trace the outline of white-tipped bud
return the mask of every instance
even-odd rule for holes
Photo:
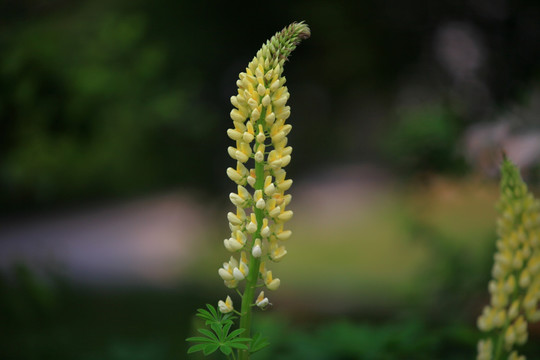
[[[233,273],[231,273],[225,269],[224,268],[220,268],[218,271],[219,276],[224,280],[233,280],[234,278],[232,274]]]
[[[241,139],[243,134],[235,129],[228,129],[227,132],[227,134],[231,139],[236,141]]]
[[[266,204],[264,199],[259,199],[256,203],[256,207],[261,210],[265,208]]]
[[[267,124],[272,125],[274,122],[276,117],[274,112],[270,112],[272,113],[266,115],[265,120]]]
[[[273,218],[275,218],[279,216],[281,212],[281,208],[280,206],[276,206],[275,208],[270,211],[269,212],[269,216]]]
[[[234,279],[238,281],[242,281],[245,277],[244,273],[237,267],[233,269],[233,275]]]
[[[258,105],[256,100],[250,97],[248,101],[248,105],[249,105],[251,109],[255,109]]]
[[[282,182],[277,184],[277,186],[278,190],[283,191],[287,191],[291,187],[293,182],[292,179],[287,179],[289,180],[282,181]]]
[[[257,222],[256,217],[254,213],[252,213],[251,216],[250,223],[246,226],[246,230],[250,233],[252,233],[256,232],[257,228]]]
[[[245,200],[241,198],[238,194],[234,193],[231,192],[229,195],[230,201],[235,205],[239,207],[241,207],[244,205],[245,201]]]
[[[237,183],[239,183],[243,181],[244,180],[241,174],[240,174],[234,169],[230,167],[228,167],[226,173],[227,171],[227,176],[233,181]]]
[[[267,95],[263,97],[262,101],[262,105],[266,107],[266,106],[270,105],[271,101],[271,99],[269,95]]]
[[[259,78],[263,78],[264,74],[264,71],[261,65],[260,65],[256,68],[255,73],[256,77]]]
[[[260,117],[260,113],[258,109],[256,108],[252,111],[251,115],[251,119],[254,121],[257,121]]]
[[[269,196],[273,195],[276,191],[276,189],[273,183],[272,183],[265,187],[264,192]]]
[[[262,254],[261,241],[260,239],[256,239],[252,250],[252,256],[256,258],[259,258]]]
[[[256,137],[257,142],[260,144],[264,143],[264,142],[266,138],[266,137],[263,131],[259,132],[257,136]]]
[[[284,241],[288,239],[289,239],[292,234],[292,231],[290,230],[285,230],[287,231],[282,231],[282,232],[276,235],[276,236],[279,240]]]
[[[237,96],[231,96],[230,100],[231,104],[237,108],[241,107],[240,106],[240,104],[238,100]]]
[[[257,229],[257,225],[255,223],[251,222],[246,226],[246,230],[250,233],[254,233]]]
[[[288,221],[292,218],[293,214],[294,213],[290,210],[286,211],[285,211],[278,216],[278,219],[284,222],[287,221]]]
[[[265,94],[266,90],[265,86],[261,84],[259,84],[257,88],[257,94],[258,92],[259,96],[263,96]]]
[[[269,237],[271,233],[271,228],[270,230],[269,226],[266,226],[261,229],[261,236],[265,237],[263,238],[267,238]]]
[[[235,157],[233,158],[243,163],[247,162],[249,160],[249,156],[241,151],[240,150],[236,150]]]
[[[285,167],[286,166],[290,163],[291,159],[291,156],[290,155],[286,155],[281,158],[281,167]]]
[[[269,301],[267,297],[264,296],[264,291],[261,291],[261,292],[257,298],[255,303],[259,308],[263,309],[267,306],[269,305]]]
[[[252,176],[251,175],[247,177],[247,183],[252,187],[256,186],[255,185],[256,179]]]
[[[279,262],[287,253],[287,252],[283,246],[273,246],[273,249],[270,254],[271,259],[275,262]]]
[[[231,146],[229,146],[227,150],[229,155],[232,159],[237,160],[236,153],[237,153],[237,149]]]
[[[242,114],[239,110],[235,109],[234,109],[230,112],[230,116],[233,121],[242,122],[244,122],[246,119],[246,117],[242,115]]]
[[[274,92],[279,88],[280,84],[279,79],[275,80],[270,86],[270,91],[273,92]]]
[[[255,161],[260,163],[264,161],[264,155],[261,151],[257,151],[254,157]]]
[[[267,271],[264,277],[266,287],[270,290],[276,290],[279,288],[280,284],[280,279],[274,279],[272,275],[272,271]]]
[[[280,279],[277,278],[266,284],[266,287],[270,290],[274,291],[278,289],[280,285]]]
[[[233,305],[232,298],[231,300],[230,296],[227,296],[226,300],[224,303],[221,299],[218,303],[218,307],[221,313],[225,314],[230,312],[234,310]]]
[[[278,143],[284,139],[286,135],[285,132],[281,131],[280,131],[275,134],[276,135],[271,136],[272,140],[272,141],[274,144]]]
[[[226,249],[227,250],[231,252],[235,252],[236,250],[231,246],[230,239],[224,239],[223,244],[224,242],[224,246]]]
[[[228,212],[227,217],[228,221],[232,224],[237,225],[241,225],[243,222],[237,215],[231,212]]]
[[[289,95],[290,94],[286,93],[279,98],[273,101],[273,106],[277,108],[281,107],[285,105],[289,97]]]
[[[243,141],[249,144],[250,143],[253,141],[254,137],[254,135],[246,131],[246,132],[243,133],[242,138]]]
[[[289,118],[291,113],[289,108],[288,106],[286,107],[276,115],[279,119],[284,120],[288,119]]]

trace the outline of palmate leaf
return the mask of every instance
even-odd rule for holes
[[[197,344],[190,347],[187,352],[189,354],[199,351],[203,351],[204,347],[208,344]]]
[[[197,329],[203,336],[199,336],[191,337],[185,340],[199,343],[192,346],[188,349],[188,353],[201,351],[206,355],[213,353],[218,349],[224,354],[228,356],[232,353],[233,349],[245,350],[249,349],[248,343],[252,342],[252,338],[243,337],[239,337],[245,330],[244,328],[238,329],[231,332],[230,331],[237,317],[231,314],[223,314],[211,305],[207,304],[207,309],[198,309],[196,316],[205,320],[205,324],[208,328]]]

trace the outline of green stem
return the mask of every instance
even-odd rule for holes
[[[256,258],[250,255],[249,269],[249,273],[246,279],[246,285],[242,298],[240,324],[239,327],[245,329],[244,333],[241,334],[242,337],[251,337],[251,327],[252,305],[254,298],[258,277],[260,265],[260,258]],[[264,190],[264,162],[255,162],[255,190]],[[260,234],[264,217],[264,210],[253,207],[257,222],[257,230],[253,235],[253,240],[260,238]],[[249,350],[240,350],[238,360],[249,360]],[[266,108],[263,107],[260,118],[257,122],[257,128],[260,123],[264,126],[265,122]],[[259,145],[256,141],[255,148]]]
[[[505,326],[498,337],[496,346],[495,351],[494,360],[499,360],[501,357],[503,348],[504,338],[504,334],[506,330],[506,328]]]

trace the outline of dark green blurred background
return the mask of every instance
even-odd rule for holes
[[[493,249],[498,159],[503,148],[522,169],[533,190],[538,188],[540,171],[540,6],[538,1],[473,0],[463,1],[300,1],[288,3],[143,0],[76,1],[0,0],[0,321],[0,359],[185,359],[185,338],[193,332],[195,308],[227,296],[216,273],[220,263],[228,257],[220,242],[227,235],[227,193],[234,189],[224,170],[233,163],[227,156],[230,98],[236,92],[235,80],[264,41],[290,22],[304,20],[311,26],[312,38],[301,44],[286,65],[293,129],[288,142],[295,148],[289,172],[294,181],[292,209],[296,212],[288,257],[275,267],[284,285],[271,299],[276,308],[258,317],[257,326],[269,335],[274,346],[258,359],[473,359],[477,337],[474,320],[487,300],[486,288]],[[532,327],[528,357],[540,356],[540,328]]]

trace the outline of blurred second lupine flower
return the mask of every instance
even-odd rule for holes
[[[490,333],[490,337],[479,342],[477,360],[497,360],[501,359],[518,360],[525,360],[524,356],[517,353],[513,348],[517,345],[523,345],[528,339],[527,323],[540,320],[540,312],[538,308],[538,301],[540,297],[540,201],[534,198],[523,181],[516,166],[504,158],[501,169],[501,196],[498,206],[500,216],[497,223],[498,240],[496,244],[497,249],[492,270],[492,279],[489,283],[488,289],[491,295],[491,303],[485,307],[477,323],[480,330]]]

